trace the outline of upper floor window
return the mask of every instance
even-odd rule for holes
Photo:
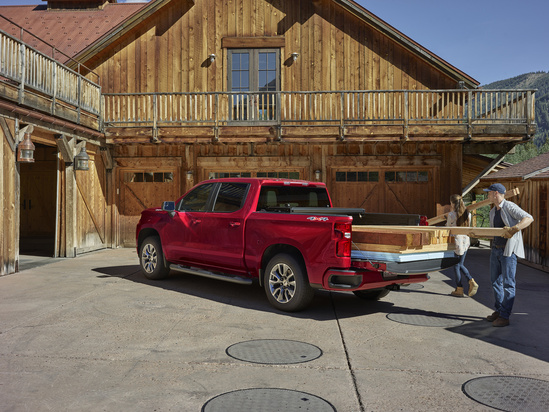
[[[231,96],[231,119],[237,121],[257,122],[274,121],[277,117],[278,97],[276,92],[280,90],[280,49],[230,49],[228,53],[229,73],[228,83],[229,91],[234,92]]]

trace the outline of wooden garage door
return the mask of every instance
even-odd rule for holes
[[[181,195],[180,190],[179,177],[176,169],[156,170],[135,169],[123,168],[119,170],[119,223],[120,230],[119,245],[125,247],[135,247],[135,232],[142,210],[153,207],[161,207],[163,201],[171,200],[175,200]]]
[[[332,201],[336,207],[360,207],[369,212],[384,213],[403,213],[424,214],[430,216],[434,215],[434,193],[433,172],[432,168],[406,167],[408,168],[384,168],[361,170],[333,169],[331,173],[331,191]]]

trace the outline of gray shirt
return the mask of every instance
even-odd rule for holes
[[[528,217],[533,220],[533,217],[514,203],[504,199],[500,205],[501,211],[501,217],[504,223],[507,227],[511,227],[520,222],[523,218]],[[518,231],[508,240],[504,252],[504,256],[510,256],[514,253],[518,258],[524,258],[525,256],[522,234],[522,231]],[[494,218],[496,209],[495,205],[490,211],[490,226],[493,227]]]

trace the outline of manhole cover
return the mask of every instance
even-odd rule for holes
[[[316,359],[322,355],[322,351],[316,346],[306,343],[288,340],[268,340],[256,340],[243,342],[235,344],[226,349],[226,353],[230,356],[236,359],[253,363],[272,364],[290,364],[307,362]]]
[[[425,288],[423,287],[425,286],[417,283],[413,283],[415,284],[402,285],[401,288],[403,290],[417,290]]]
[[[250,411],[273,412],[301,412],[305,411],[320,412],[332,412],[336,411],[332,405],[323,399],[307,393],[296,391],[283,389],[263,388],[238,390],[219,395],[209,400],[202,408],[202,412],[239,412]]]
[[[414,313],[391,313],[387,315],[388,319],[401,323],[418,326],[439,327],[454,327],[463,324],[463,320],[446,317],[439,315],[429,315]]]
[[[472,399],[484,405],[505,411],[539,411],[548,410],[549,400],[549,382],[546,381],[528,378],[507,376],[496,376],[492,377],[482,377],[473,379],[463,384],[462,389],[464,393]]]

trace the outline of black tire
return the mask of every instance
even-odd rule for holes
[[[161,245],[160,238],[156,236],[150,236],[145,239],[140,246],[139,259],[142,272],[147,279],[158,280],[166,278],[169,273],[169,268],[166,267]]]
[[[389,294],[390,290],[383,288],[383,289],[361,290],[352,292],[358,297],[358,298],[366,300],[379,300]]]
[[[314,291],[309,284],[305,270],[296,258],[288,254],[282,253],[275,256],[269,261],[264,274],[264,287],[268,300],[273,307],[282,311],[291,312],[302,310],[310,304],[314,296]]]

